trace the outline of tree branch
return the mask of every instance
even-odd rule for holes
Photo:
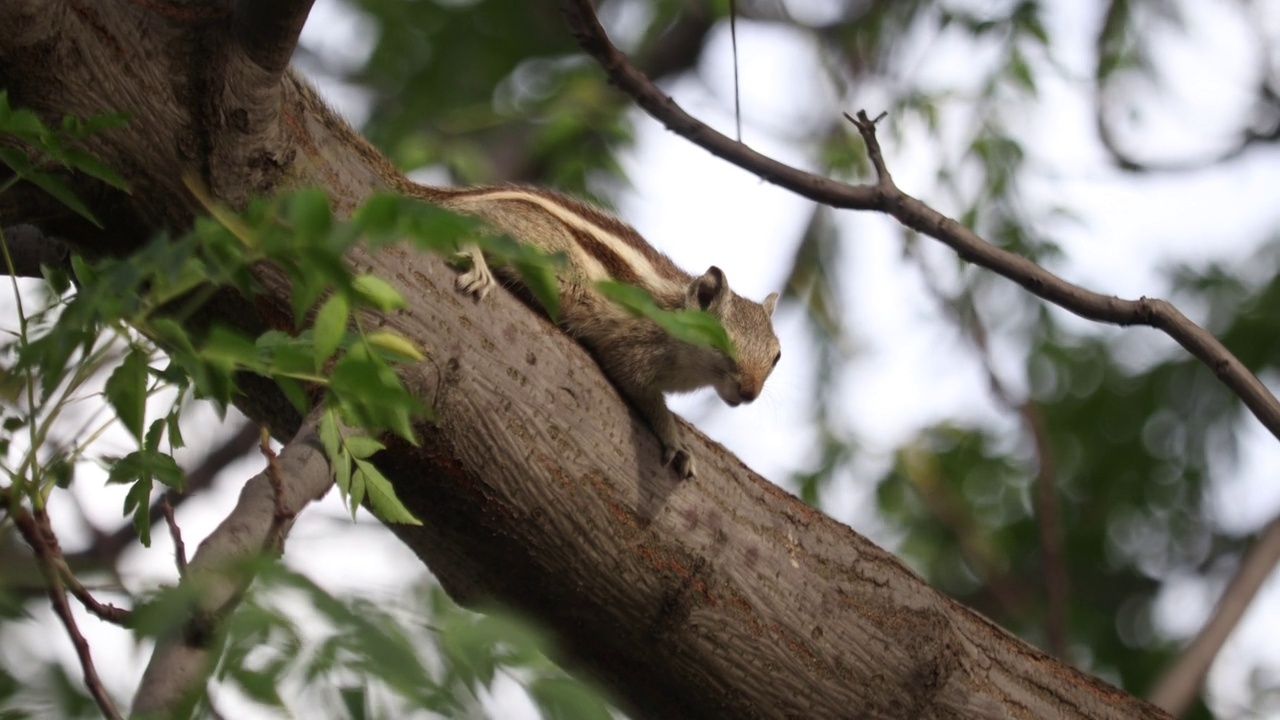
[[[1256,542],[1245,555],[1237,571],[1228,584],[1208,621],[1171,667],[1164,672],[1149,695],[1150,701],[1175,716],[1182,716],[1200,694],[1203,682],[1220,649],[1239,622],[1266,580],[1280,561],[1280,516],[1268,523],[1259,535]]]
[[[279,522],[281,509],[295,515],[309,503],[322,497],[332,484],[332,474],[317,434],[318,410],[310,415],[294,439],[283,448],[278,459],[246,483],[236,507],[201,545],[189,565],[184,583],[200,582],[199,607],[193,607],[187,628],[158,643],[134,697],[134,714],[169,717],[177,709],[195,700],[200,686],[211,672],[217,644],[208,629],[228,616],[253,578],[245,573],[227,573],[232,564],[281,546],[289,524]],[[279,497],[273,485],[271,467],[279,467],[281,486]]]
[[[271,3],[258,0],[237,0],[234,5],[233,16],[233,34],[246,56],[270,74],[278,76],[287,68],[314,0],[275,0]]]
[[[60,569],[61,553],[57,539],[49,523],[47,514],[41,510],[29,511],[20,505],[7,488],[0,489],[0,502],[8,511],[20,533],[34,552],[46,584],[46,589],[56,615],[63,624],[74,647],[82,669],[84,681],[87,689],[104,716],[112,720],[118,720],[121,716],[98,676],[88,643],[79,629],[67,599]]]
[[[588,0],[566,0],[566,14],[580,45],[600,63],[615,84],[664,125],[703,148],[769,181],[817,202],[844,209],[873,210],[889,214],[905,226],[933,238],[952,248],[961,258],[1006,277],[1036,295],[1086,319],[1123,326],[1144,325],[1160,329],[1209,367],[1243,402],[1273,435],[1280,440],[1280,403],[1252,373],[1212,335],[1185,317],[1168,301],[1144,297],[1134,301],[1096,293],[1066,281],[1025,258],[995,246],[955,221],[896,188],[888,172],[876,137],[874,124],[862,111],[854,122],[867,146],[869,156],[878,173],[876,185],[849,185],[807,173],[762,155],[716,131],[688,115],[629,63],[625,56],[610,43]]]

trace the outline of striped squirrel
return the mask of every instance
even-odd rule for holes
[[[505,186],[453,189],[418,185],[414,196],[454,211],[478,217],[495,230],[547,252],[563,252],[568,262],[558,274],[561,327],[589,350],[618,389],[644,417],[663,445],[663,465],[670,465],[680,479],[695,476],[695,466],[688,447],[679,438],[675,418],[665,403],[664,392],[686,392],[711,385],[730,407],[755,400],[782,353],[770,320],[779,294],[770,294],[761,304],[744,299],[729,288],[724,272],[713,266],[697,279],[683,271],[624,222],[581,201],[540,188]],[[650,320],[637,317],[598,294],[593,284],[602,280],[615,280],[643,288],[663,310],[703,309],[719,319],[734,346],[736,359],[712,348],[700,347],[675,339]],[[473,246],[461,251],[471,259],[471,268],[457,278],[458,291],[482,299],[498,283],[480,251]],[[518,274],[501,267],[496,273],[503,282],[519,284]]]

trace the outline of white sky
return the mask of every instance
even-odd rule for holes
[[[1029,203],[1065,204],[1083,220],[1046,229],[1065,251],[1054,271],[1091,289],[1130,298],[1166,293],[1154,270],[1168,261],[1242,257],[1280,224],[1274,188],[1280,187],[1280,151],[1255,152],[1216,171],[1145,179],[1108,170],[1095,138],[1085,84],[1041,74],[1041,98],[1019,129],[1036,171],[1025,181]],[[844,213],[846,309],[859,346],[841,388],[847,423],[865,442],[872,462],[887,462],[887,453],[922,427],[944,418],[973,418],[1015,428],[989,396],[972,353],[924,292],[918,273],[902,261],[899,229],[883,216]],[[734,168],[640,117],[637,144],[623,159],[635,190],[619,200],[619,209],[643,234],[685,268],[697,272],[714,263],[724,269],[737,292],[758,299],[779,287],[809,211],[809,203]],[[1183,34],[1160,59],[1175,100],[1147,109],[1143,136],[1125,141],[1152,154],[1183,146],[1190,157],[1215,148],[1215,137],[1229,126],[1246,90],[1220,81],[1253,66],[1250,33],[1261,27],[1280,37],[1280,10],[1258,18],[1250,28],[1223,23],[1225,0],[1200,3]],[[784,306],[777,319],[785,357],[757,403],[729,410],[707,393],[675,399],[672,406],[766,477],[781,479],[812,462],[810,350],[797,316]],[[802,167],[813,165],[797,145],[771,136],[774,129],[803,127],[815,117],[854,111],[815,79],[807,38],[792,30],[745,22],[738,24],[745,140],[759,151]],[[286,562],[331,589],[360,588],[363,593],[393,600],[423,572],[417,558],[366,515],[352,527],[334,493],[319,508],[306,511],[290,537]],[[1254,421],[1242,434],[1244,465],[1236,476],[1213,478],[1215,518],[1230,532],[1251,532],[1280,511],[1279,444]],[[1272,640],[1280,623],[1280,592],[1273,577],[1225,649],[1210,679],[1215,706],[1227,716],[1237,712],[1252,669],[1263,667],[1280,673],[1280,650]],[[708,47],[698,74],[665,88],[690,112],[729,134],[733,132],[729,37],[722,27]],[[331,0],[319,0],[303,39],[332,62],[359,65],[370,32]],[[1095,4],[1058,2],[1049,21],[1056,57],[1073,77],[1088,78]],[[127,701],[148,656],[120,640],[121,631],[81,616],[108,687]],[[261,463],[253,456],[230,467],[218,487],[178,511],[189,550],[230,510],[243,480],[257,472]],[[1194,577],[1172,581],[1157,610],[1162,625],[1181,637],[1196,631],[1218,592]],[[874,519],[873,466],[865,474],[840,480],[828,498],[827,511],[883,543],[893,539]],[[899,185],[929,203],[934,169],[928,143],[884,138],[887,159]],[[123,566],[134,591],[174,580],[171,546],[165,533],[157,533],[152,550],[128,552]],[[966,68],[956,44],[921,38],[917,72],[935,82],[962,81]],[[69,642],[43,640],[62,633],[44,609],[12,636],[23,648],[57,655],[75,667]],[[101,490],[82,477],[77,492],[101,528],[118,523],[122,493],[116,488]],[[495,690],[501,717],[537,717],[512,681],[501,678]],[[227,694],[218,700],[227,717],[277,717]],[[358,123],[359,94],[325,86],[325,93]],[[998,364],[1019,388],[1017,348],[1005,348]],[[821,15],[833,2],[788,3],[798,14]],[[1149,331],[1138,340],[1167,353],[1170,342]],[[874,91],[867,92],[867,111],[876,115]],[[197,461],[201,448],[192,448],[179,459]],[[208,418],[191,418],[186,426],[203,427]],[[78,542],[67,523],[66,545]]]

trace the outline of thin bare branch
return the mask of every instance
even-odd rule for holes
[[[62,581],[68,590],[90,613],[107,622],[126,627],[130,624],[131,614],[129,610],[98,601],[73,573],[60,553],[54,562]]]
[[[1280,440],[1280,403],[1250,371],[1212,335],[1194,323],[1167,301],[1144,297],[1137,300],[1126,300],[1093,292],[1070,283],[1021,256],[991,244],[967,228],[897,188],[888,174],[876,137],[874,123],[861,110],[854,122],[867,146],[868,156],[880,174],[876,185],[850,185],[807,173],[756,152],[692,118],[648,80],[611,44],[594,13],[590,0],[566,0],[565,11],[572,29],[581,46],[597,60],[615,84],[664,125],[694,143],[764,179],[817,202],[844,209],[873,210],[889,214],[905,226],[942,242],[964,259],[1006,277],[1036,295],[1086,319],[1123,326],[1144,325],[1160,329],[1209,367],[1244,403],[1272,434]]]
[[[185,583],[200,581],[199,607],[192,607],[188,626],[158,643],[135,695],[133,713],[167,717],[194,697],[212,669],[217,644],[208,629],[232,611],[253,577],[245,573],[224,572],[238,561],[257,556],[267,547],[280,547],[289,524],[278,522],[282,510],[292,517],[311,502],[325,495],[332,483],[332,474],[316,431],[318,411],[309,416],[293,440],[284,447],[275,463],[280,476],[282,493],[278,498],[269,467],[246,483],[237,505],[223,522],[202,543],[190,563]]]
[[[1,498],[19,532],[35,554],[46,585],[46,589],[55,613],[64,626],[73,645],[80,663],[86,688],[105,717],[115,720],[122,718],[97,674],[88,642],[79,630],[66,595],[59,566],[61,559],[59,544],[46,515],[42,510],[29,511],[10,496],[8,489],[0,489]]]
[[[180,529],[175,518],[173,506],[168,500],[166,496],[161,496],[159,503],[160,507],[170,532],[171,537],[174,544],[175,560],[176,567],[180,578],[187,577],[188,564],[186,552]]]
[[[1236,573],[1227,585],[1211,617],[1173,665],[1165,671],[1149,695],[1149,701],[1176,716],[1182,716],[1200,694],[1204,679],[1219,651],[1254,599],[1265,581],[1280,561],[1280,516],[1267,523],[1254,544],[1245,555]]]

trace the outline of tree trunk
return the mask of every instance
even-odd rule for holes
[[[686,425],[701,475],[681,484],[660,464],[658,444],[582,349],[507,293],[476,304],[453,292],[454,272],[438,257],[397,246],[377,253],[355,249],[349,262],[392,283],[411,304],[383,321],[423,347],[428,359],[408,372],[409,385],[437,414],[436,422],[419,426],[421,446],[395,443],[376,459],[422,527],[391,527],[420,556],[454,598],[470,606],[501,602],[542,622],[557,635],[566,661],[598,678],[636,716],[660,718],[1156,718],[1164,713],[1038,651],[933,590],[892,555],[761,478]],[[374,190],[403,187],[404,179],[281,65],[296,41],[296,27],[249,8],[256,3],[3,0],[0,14],[0,86],[8,89],[11,105],[31,107],[49,121],[124,111],[129,125],[90,139],[89,148],[126,177],[133,193],[110,191],[80,176],[72,184],[105,223],[101,230],[79,221],[28,187],[0,196],[0,225],[33,223],[90,253],[128,253],[161,228],[185,230],[200,209],[182,182],[190,173],[230,205],[292,186],[324,187],[338,213],[347,214]],[[289,324],[288,290],[279,273],[263,268],[264,294],[251,302],[227,295],[209,304],[200,320],[257,329]],[[266,382],[249,378],[237,406],[284,438],[296,431],[300,418]],[[281,1],[301,19],[310,4]]]

